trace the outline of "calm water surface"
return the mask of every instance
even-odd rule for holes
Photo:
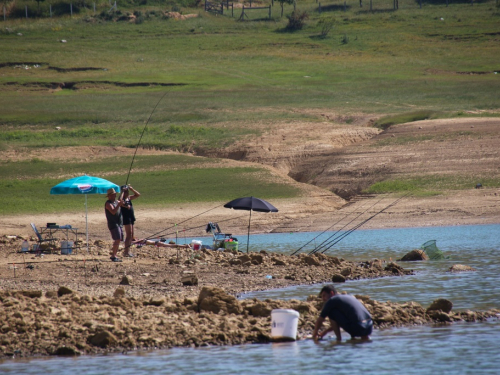
[[[413,269],[417,275],[412,276],[353,281],[340,285],[339,289],[352,294],[366,294],[377,300],[398,302],[415,301],[428,306],[435,298],[447,298],[454,302],[454,309],[465,309],[482,310],[500,307],[500,225],[486,225],[482,226],[465,226],[376,230],[360,230],[354,232],[327,253],[353,261],[363,261],[376,258],[397,260],[409,251],[419,247],[428,240],[436,240],[438,248],[442,251],[447,259],[427,262],[399,262],[405,269]],[[292,234],[267,235],[272,238],[271,246],[276,252],[291,253],[316,235],[312,233],[296,233]],[[283,299],[305,299],[308,295],[318,293],[318,285],[250,293],[244,297]],[[462,264],[474,267],[478,271],[452,274],[446,271],[454,264]],[[265,235],[252,236],[251,240],[264,248]],[[287,240],[297,237],[299,245],[292,246],[292,242]],[[318,244],[328,236],[325,234],[319,238]]]
[[[456,374],[498,374],[500,367],[499,343],[500,333],[500,321],[494,320],[484,323],[462,323],[449,326],[429,326],[375,330],[370,343],[344,343],[338,344],[328,339],[317,345],[310,340],[291,343],[199,348],[195,349],[176,349],[128,354],[72,358],[58,358],[4,361],[0,363],[0,373],[15,374],[66,374],[71,372],[81,374],[252,374],[358,374],[366,372],[373,374],[392,374],[397,373],[414,374],[433,373]],[[328,253],[350,260],[369,260],[375,258],[396,259],[432,238],[448,258],[441,261],[400,263],[403,267],[415,270],[417,274],[413,276],[353,281],[341,285],[339,289],[355,294],[368,294],[375,300],[401,302],[413,300],[426,306],[436,298],[449,298],[454,304],[454,309],[467,310],[483,310],[500,307],[500,235],[500,225],[373,230],[358,230],[341,242]],[[254,251],[262,249],[289,254],[319,233],[251,235],[250,249]],[[308,295],[317,293],[320,285],[312,285],[245,294],[243,298],[305,299]],[[475,267],[478,271],[452,275],[445,271],[453,264],[465,264]],[[320,243],[327,235],[317,238],[316,243]]]

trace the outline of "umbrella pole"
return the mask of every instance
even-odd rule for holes
[[[251,214],[252,210],[250,210],[249,222],[248,226],[247,243],[247,254],[249,251],[249,235],[250,231],[251,219]]]
[[[85,194],[85,199],[86,217],[86,239],[87,253],[89,253],[89,247],[88,230],[88,216],[87,199],[87,194]]]

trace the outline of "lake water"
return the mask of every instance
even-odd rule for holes
[[[23,374],[65,374],[73,372],[80,374],[235,374],[358,374],[366,372],[373,374],[403,373],[408,374],[439,373],[454,374],[498,374],[500,367],[499,345],[500,321],[496,320],[480,323],[457,323],[450,326],[425,326],[375,330],[371,342],[359,343],[344,342],[338,345],[334,340],[325,340],[316,346],[310,339],[293,343],[267,344],[187,349],[182,348],[114,355],[61,358],[6,360],[0,363],[0,373]],[[340,285],[338,289],[354,294],[365,294],[376,300],[397,302],[416,301],[427,307],[435,298],[447,298],[453,302],[455,310],[484,310],[500,307],[500,225],[364,230],[353,232],[328,253],[349,260],[396,259],[429,240],[437,240],[437,245],[447,258],[439,261],[419,262],[401,262],[402,267],[416,270],[416,276],[393,277],[371,280],[350,281]],[[262,249],[289,254],[319,234],[317,233],[288,233],[282,234],[251,235],[250,249],[254,251]],[[305,299],[308,295],[317,293],[321,286],[313,285],[245,294],[242,298]],[[477,268],[475,272],[452,274],[445,271],[453,264],[464,264]],[[325,234],[316,240],[317,245],[326,238]],[[303,251],[312,249],[314,242]]]

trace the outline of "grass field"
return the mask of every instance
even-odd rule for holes
[[[317,14],[315,2],[299,3],[310,15],[303,30],[293,33],[280,32],[286,24],[286,19],[238,22],[231,17],[215,17],[198,9],[184,11],[200,13],[200,17],[181,21],[153,19],[138,25],[121,22],[94,23],[79,19],[18,20],[6,23],[11,32],[3,31],[0,41],[2,52],[0,63],[31,61],[42,63],[40,67],[26,70],[9,67],[0,68],[3,106],[1,116],[3,125],[70,125],[143,122],[161,95],[167,92],[151,123],[166,125],[218,124],[294,118],[291,108],[335,108],[340,112],[399,113],[422,111],[456,112],[473,109],[494,110],[499,108],[498,87],[498,37],[500,16],[494,2],[482,2],[473,7],[467,4],[406,9],[373,13],[353,6],[346,12],[333,11]],[[76,82],[73,89],[47,93],[47,88],[38,86],[51,82]],[[103,82],[182,84],[182,86],[123,87]],[[63,68],[97,67],[98,71],[64,72],[48,69],[48,65]],[[321,24],[326,20],[333,23],[333,28],[325,38],[321,38]],[[471,72],[489,74],[460,74]]]
[[[242,167],[200,168],[202,159],[186,156],[168,155],[170,156],[140,156],[134,163],[135,167],[129,177],[128,183],[141,192],[141,205],[158,208],[167,204],[187,202],[224,202],[243,196],[255,195],[266,199],[295,197],[301,194],[300,190],[276,178],[266,169]],[[37,160],[0,165],[0,174],[4,177],[0,181],[0,189],[7,193],[8,199],[3,200],[0,210],[0,214],[54,213],[71,210],[76,212],[83,207],[85,197],[72,195],[49,195],[50,188],[66,179],[86,173],[90,175],[98,175],[120,185],[125,183],[130,160],[123,158],[114,158],[90,163],[72,162],[52,162]],[[88,209],[102,208],[105,201],[104,195],[88,195]]]
[[[395,180],[388,180],[376,183],[371,186],[364,192],[369,193],[383,194],[386,193],[402,193],[411,192],[413,196],[421,197],[426,196],[440,195],[447,190],[464,190],[469,189],[480,181],[484,186],[495,187],[500,187],[500,178],[496,176],[464,176],[466,175],[446,176],[441,175],[435,176],[424,176],[402,178]]]
[[[393,2],[386,0],[374,3],[374,11],[370,13],[367,1],[361,9],[358,2],[349,3],[345,13],[340,2],[324,3],[320,14],[316,1],[298,2],[298,9],[309,14],[302,31],[284,32],[288,19],[279,17],[279,3],[275,3],[272,20],[265,20],[255,13],[255,20],[237,21],[238,17],[216,16],[199,9],[181,8],[182,14],[197,13],[198,17],[180,21],[161,17],[149,7],[121,8],[122,13],[140,10],[144,21],[138,23],[105,21],[94,17],[92,10],[84,10],[73,18],[7,19],[0,30],[0,150],[81,145],[105,145],[135,147],[146,122],[158,103],[142,140],[142,146],[183,151],[224,147],[238,139],[254,137],[282,121],[324,121],[308,109],[329,109],[341,114],[366,114],[387,115],[377,126],[383,127],[414,119],[459,116],[469,111],[496,115],[500,107],[499,84],[499,61],[500,11],[494,0],[474,3],[425,3],[421,10],[416,2],[401,2],[399,11],[392,11]],[[33,160],[29,164],[0,162],[3,188],[18,197],[2,207],[3,213],[26,212],[33,207],[38,185],[47,188],[56,183],[53,171],[63,171],[65,175],[83,170],[105,176],[108,167],[97,162],[82,166],[69,161],[61,165]],[[216,189],[216,193],[232,199],[232,192],[244,190],[249,181],[234,170],[229,178],[235,190]],[[177,199],[191,201],[202,199],[198,183],[186,184]],[[205,171],[191,168],[191,172],[202,181],[229,171]],[[180,170],[174,177],[161,174],[172,173],[165,169],[156,178],[181,180]],[[169,201],[168,195],[158,194],[159,203]],[[33,166],[43,175],[23,172]],[[285,15],[289,15],[294,7],[285,5]],[[72,72],[73,68],[97,68]],[[98,12],[108,6],[100,2]],[[154,185],[152,174],[147,186]],[[291,197],[297,192],[280,193]],[[36,211],[47,209],[42,203]],[[332,28],[325,34],[325,24]]]

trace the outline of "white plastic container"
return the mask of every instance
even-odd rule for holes
[[[271,337],[272,341],[295,341],[297,336],[297,332],[298,320],[300,315],[297,311],[290,309],[274,309],[271,313]]]
[[[61,254],[66,255],[70,255],[72,252],[73,245],[73,241],[61,241]]]
[[[192,249],[195,250],[200,250],[202,245],[202,241],[196,240],[192,240],[191,245]]]

